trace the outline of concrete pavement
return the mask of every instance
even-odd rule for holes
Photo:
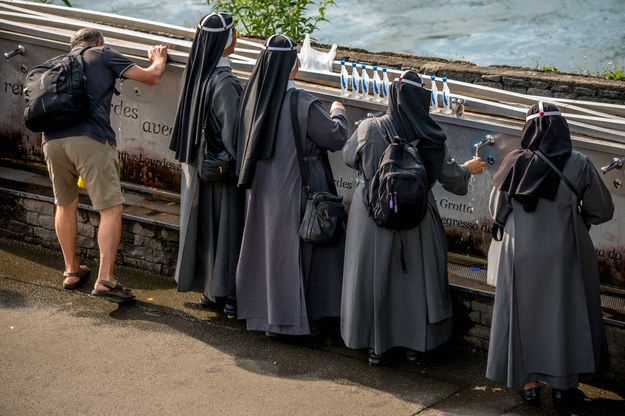
[[[176,292],[173,282],[130,270],[120,270],[121,280],[136,293],[138,302],[131,306],[122,306],[89,296],[94,277],[78,291],[71,292],[61,289],[62,259],[58,254],[0,241],[0,416],[63,415],[441,415],[549,415],[554,413],[547,388],[543,392],[546,399],[540,408],[531,408],[522,404],[516,393],[484,378],[486,354],[453,342],[432,353],[422,355],[417,363],[408,364],[396,353],[386,366],[374,368],[367,364],[365,352],[345,349],[336,333],[336,326],[329,323],[323,335],[313,338],[271,338],[246,331],[244,323],[196,306],[197,294]],[[589,415],[625,415],[624,387],[604,381],[580,386],[588,398],[580,407],[564,414]]]

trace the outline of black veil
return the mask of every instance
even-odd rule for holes
[[[274,35],[267,39],[264,45],[241,98],[241,108],[238,121],[237,170],[239,174],[238,187],[249,188],[252,182],[257,161],[267,159],[273,155],[280,111],[287,87],[289,75],[297,59],[297,44],[284,35]]]
[[[572,152],[572,144],[568,124],[565,119],[560,113],[560,109],[554,104],[540,102],[531,106],[527,113],[526,123],[522,132],[521,148],[510,152],[504,159],[493,179],[493,185],[501,191],[507,192],[510,197],[521,203],[526,211],[531,212],[535,210],[539,198],[554,199],[561,180],[560,176],[554,171],[538,156],[532,150],[538,149],[557,167],[562,171]]]
[[[232,17],[225,13],[215,12],[202,18],[197,28],[182,79],[177,110],[176,114],[169,149],[175,151],[175,158],[182,163],[191,163],[195,161],[206,109],[204,104],[212,92],[208,90],[209,80],[223,53],[228,43],[232,39],[233,23]]]
[[[445,149],[444,145],[446,137],[439,125],[433,120],[429,114],[431,91],[424,87],[421,78],[416,72],[409,70],[391,84],[389,95],[389,105],[386,113],[391,116],[400,137],[404,138],[412,142],[419,140],[417,147],[423,159],[430,185],[437,181],[445,155]]]

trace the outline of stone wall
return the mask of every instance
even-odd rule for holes
[[[136,268],[169,278],[174,277],[178,247],[179,232],[177,228],[154,224],[147,222],[125,218],[123,222],[121,243],[118,253],[116,263],[121,266]],[[16,194],[0,193],[0,238],[8,238],[54,250],[60,250],[54,227],[54,216],[55,208],[52,198],[43,196],[34,199]],[[95,264],[99,264],[99,253],[96,239],[100,215],[88,206],[80,205],[78,215],[78,228],[77,249],[79,258]]]
[[[400,70],[414,69],[420,73],[442,77],[447,77],[453,80],[500,89],[523,94],[554,98],[600,102],[625,105],[625,81],[612,80],[594,76],[580,75],[535,69],[505,66],[491,66],[483,67],[464,61],[450,61],[436,58],[390,53],[370,53],[363,50],[338,48],[336,58],[392,68]],[[321,50],[327,50],[330,46],[322,45],[315,45]]]
[[[625,384],[625,328],[623,325],[611,324],[606,325],[606,333],[610,358],[610,371],[609,375],[615,379],[619,380],[621,384]]]
[[[456,320],[456,325],[460,327],[459,333],[462,337],[462,340],[482,350],[488,350],[494,300],[494,295],[482,293],[480,294],[458,290],[454,290],[454,309],[455,315],[461,317]]]

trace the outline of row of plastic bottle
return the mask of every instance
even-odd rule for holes
[[[452,114],[453,112],[451,106],[451,96],[449,87],[447,82],[447,78],[445,77],[442,78],[443,85],[442,92],[442,102],[443,106],[441,110],[438,103],[438,89],[435,80],[435,76],[431,74],[430,78],[431,82],[431,93],[430,112],[433,113],[442,112],[444,114]]]
[[[386,67],[382,67],[382,77],[379,75],[377,66],[372,66],[373,76],[370,78],[366,69],[366,64],[361,64],[361,72],[359,74],[356,61],[351,63],[352,69],[350,74],[349,74],[344,60],[341,60],[340,82],[341,92],[341,96],[358,99],[369,100],[376,102],[388,103],[388,93],[390,82],[388,76]],[[430,76],[431,84],[431,92],[430,113],[442,112],[444,114],[452,114],[450,89],[449,88],[446,76],[442,78],[443,85],[442,92],[442,110],[439,106],[438,101],[439,94],[434,75]]]
[[[340,84],[341,88],[341,95],[345,97],[350,97],[358,99],[371,100],[375,102],[379,102],[388,103],[388,90],[390,83],[387,73],[387,67],[382,67],[382,77],[379,75],[377,66],[372,66],[373,76],[370,78],[367,72],[365,64],[361,64],[361,73],[359,74],[356,61],[351,63],[352,69],[351,74],[348,73],[344,60],[341,60]]]

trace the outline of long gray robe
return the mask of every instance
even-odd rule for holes
[[[374,119],[365,119],[351,137],[343,150],[343,156],[347,165],[359,171],[350,209],[347,228],[341,313],[341,334],[346,345],[351,348],[372,347],[378,355],[391,348],[400,346],[419,351],[430,350],[449,340],[452,335],[452,309],[447,274],[447,244],[444,230],[433,194],[429,193],[428,212],[418,227],[397,232],[376,225],[363,198],[364,186],[362,171],[368,179],[374,176],[379,160],[388,143],[383,132]],[[447,156],[438,179],[451,193],[466,194],[471,174],[468,168],[456,164]],[[402,272],[400,258],[401,239],[403,239],[407,273]]]
[[[197,161],[190,164],[183,163],[181,175],[180,238],[175,280],[179,291],[194,291],[202,293],[214,302],[217,297],[226,297],[235,294],[235,276],[243,223],[243,193],[233,184],[206,184],[201,182],[197,175]],[[216,77],[210,115],[213,120],[213,125],[220,127],[221,139],[227,151],[232,155],[236,155],[234,129],[239,106],[240,85],[228,67],[217,67],[211,78]]]
[[[344,233],[331,245],[314,245],[300,241],[299,228],[305,204],[290,115],[290,90],[285,96],[280,114],[274,155],[269,159],[258,161],[251,187],[246,193],[246,216],[236,282],[236,287],[239,319],[246,319],[248,330],[293,335],[306,335],[310,333],[309,322],[321,318],[339,315],[344,244]],[[310,93],[301,90],[298,102],[298,113],[302,134],[306,132],[305,138],[300,138],[310,173],[309,184],[313,191],[328,191],[328,179],[319,156],[322,150],[336,151],[342,147],[347,138],[347,123],[344,110],[338,109],[330,115]]]
[[[606,369],[608,356],[600,303],[599,274],[595,250],[585,224],[598,224],[609,220],[614,212],[611,196],[588,158],[574,150],[562,171],[578,191],[583,201],[582,215],[577,212],[576,197],[564,182],[560,182],[554,202],[541,198],[534,212],[526,212],[516,200],[508,201],[506,193],[493,189],[490,201],[490,213],[498,224],[505,224],[502,242],[493,241],[494,249],[489,250],[488,264],[497,270],[497,283],[488,357],[487,378],[506,383],[509,388],[520,388],[529,381],[543,381],[558,389],[576,388],[580,378],[597,376]]]

